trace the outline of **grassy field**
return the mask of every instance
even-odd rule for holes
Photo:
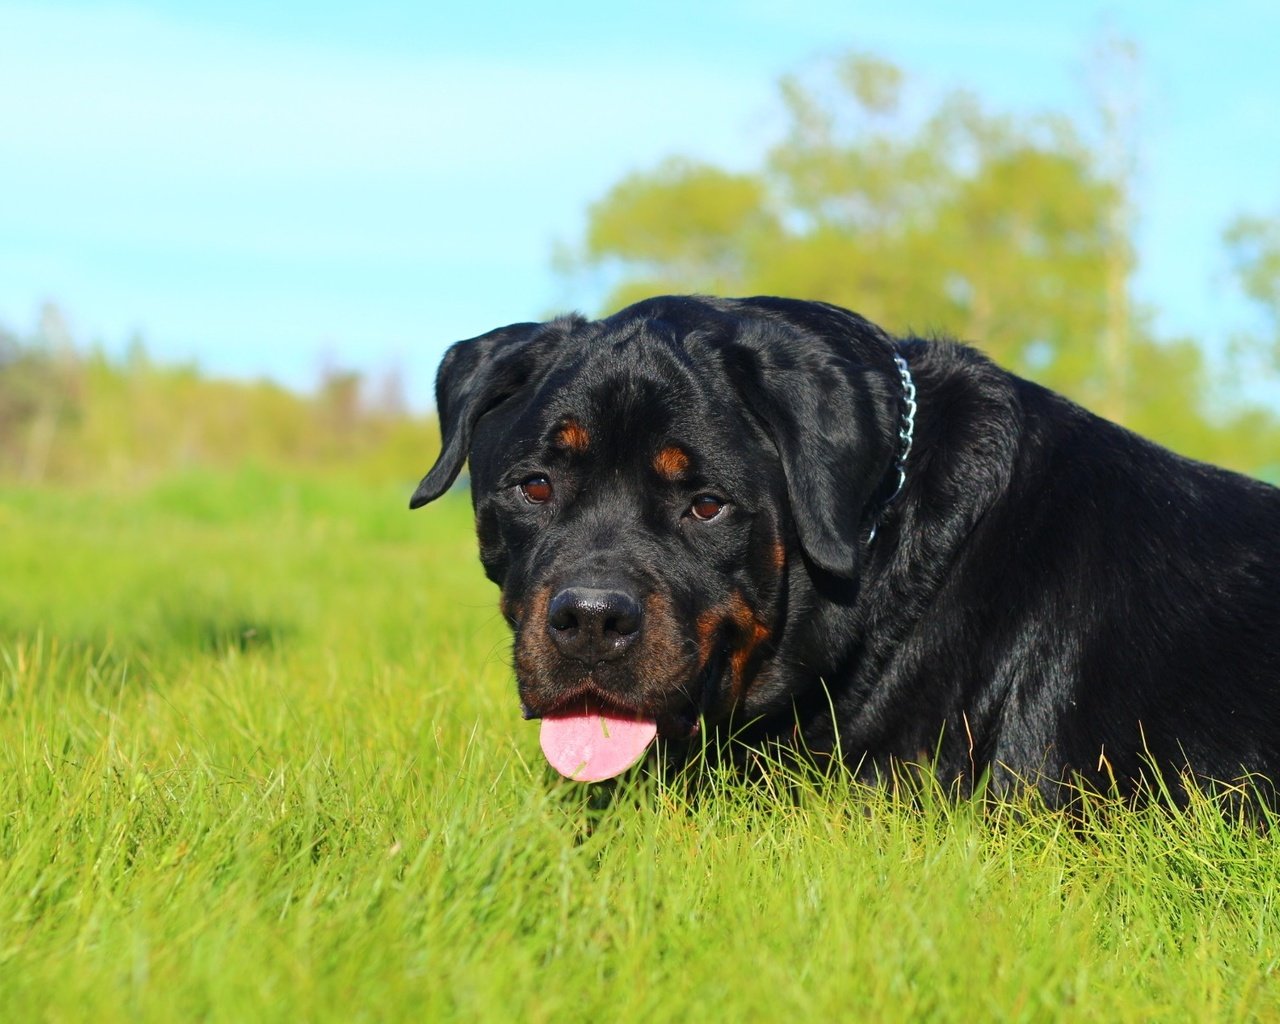
[[[754,786],[720,780],[694,805],[649,777],[629,781],[608,801],[551,776],[538,751],[536,727],[518,717],[495,590],[480,576],[466,503],[456,499],[412,515],[404,510],[409,488],[248,473],[178,479],[136,494],[0,489],[0,1018],[9,1021],[668,1020],[1211,1021],[1280,1020],[1280,850],[1273,838],[1224,824],[1211,808],[1104,814],[1074,832],[1062,817],[1032,809],[987,811],[926,793],[909,802],[831,782],[785,787],[773,776]]]

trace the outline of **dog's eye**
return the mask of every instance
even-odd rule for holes
[[[521,493],[525,500],[532,504],[544,504],[551,500],[553,493],[551,482],[544,476],[534,476],[525,480],[518,485]]]
[[[714,495],[704,494],[696,497],[693,501],[689,510],[693,517],[700,521],[707,522],[717,518],[724,510],[726,502]]]

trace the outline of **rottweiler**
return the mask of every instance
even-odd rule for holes
[[[1190,780],[1280,780],[1280,488],[1175,454],[997,366],[972,347],[945,340],[894,337],[857,314],[829,304],[770,297],[667,296],[648,299],[596,322],[576,315],[501,328],[449,348],[436,380],[443,451],[412,497],[412,509],[442,496],[468,461],[481,560],[514,635],[514,667],[524,716],[541,720],[542,750],[561,773],[583,781],[613,777],[640,760],[656,735],[676,757],[705,729],[843,760],[860,778],[887,779],[899,764],[926,764],[944,783],[998,793],[1033,785],[1055,804],[1082,785],[1130,794],[1154,785],[1181,792]]]

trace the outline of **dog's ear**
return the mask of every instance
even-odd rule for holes
[[[855,579],[858,573],[860,537],[896,452],[902,394],[889,336],[869,322],[838,307],[792,300],[740,299],[737,308],[748,314],[739,328],[736,345],[726,351],[727,366],[747,404],[772,437],[782,463],[793,517],[801,545],[810,562],[841,579]]]
[[[436,382],[437,409],[441,428],[442,448],[436,462],[421,482],[410,500],[410,508],[415,509],[443,495],[456,479],[469,454],[472,434],[477,420],[527,384],[530,373],[529,344],[545,325],[540,323],[521,323],[498,329],[481,336],[454,344],[448,349],[438,372]]]

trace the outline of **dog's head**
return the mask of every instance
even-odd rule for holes
[[[481,559],[488,576],[502,588],[502,609],[514,632],[514,663],[524,713],[544,720],[544,750],[549,722],[580,729],[586,717],[621,731],[624,722],[640,723],[639,734],[687,738],[699,722],[774,709],[803,675],[822,671],[803,641],[816,587],[856,588],[860,548],[876,496],[893,462],[900,397],[888,337],[861,318],[832,306],[776,299],[731,300],[667,297],[644,301],[600,322],[571,318],[510,326],[451,347],[439,371],[437,396],[443,439],[442,454],[411,499],[415,508],[444,494],[468,458]]]

